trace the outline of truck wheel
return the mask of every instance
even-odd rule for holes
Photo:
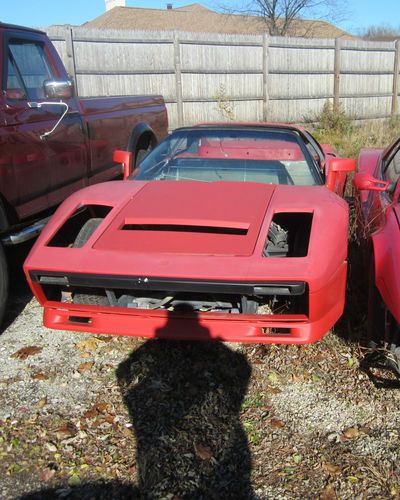
[[[147,155],[151,152],[152,148],[151,144],[150,143],[147,149],[139,149],[136,154],[134,168],[136,169]]]
[[[85,244],[96,229],[103,220],[102,218],[92,218],[87,221],[83,226],[79,232],[75,240],[73,247],[76,248],[81,248]],[[78,293],[74,294],[73,301],[78,304],[101,305],[108,305],[108,301],[107,297],[101,295],[87,294]]]
[[[8,286],[9,282],[7,260],[2,245],[0,245],[0,325],[2,323],[5,311],[5,309],[8,297]]]

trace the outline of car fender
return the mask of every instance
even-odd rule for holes
[[[386,223],[384,227],[371,235],[375,268],[375,283],[385,304],[398,323],[400,323],[400,278],[399,280],[400,266],[398,258],[400,254],[400,233],[397,219],[393,209],[388,209],[386,216]]]

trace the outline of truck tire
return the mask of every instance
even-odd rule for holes
[[[142,161],[147,155],[151,150],[151,145],[149,145],[148,149],[139,149],[136,154],[134,168],[138,167]]]
[[[102,218],[91,218],[85,223],[79,232],[74,242],[73,248],[81,248],[87,241],[103,220]],[[78,304],[99,305],[108,305],[108,301],[107,297],[101,295],[87,294],[80,294],[74,294],[73,301]]]
[[[6,306],[8,297],[8,288],[9,282],[8,269],[7,262],[4,250],[0,243],[0,326],[3,320]]]

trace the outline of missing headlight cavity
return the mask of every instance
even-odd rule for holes
[[[81,229],[88,220],[94,218],[104,219],[113,207],[101,205],[85,205],[78,208],[64,223],[49,242],[47,246],[54,247],[68,247],[73,246],[77,236]]]
[[[269,230],[266,243],[263,254],[266,257],[303,257],[307,255],[311,230],[313,213],[275,213],[272,220]]]

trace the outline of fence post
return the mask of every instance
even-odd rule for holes
[[[73,31],[71,26],[67,26],[65,30],[65,35],[66,51],[67,57],[66,64],[66,68],[69,74],[73,79],[75,83],[75,87],[77,95],[79,95],[78,88],[78,83],[76,77],[76,71],[75,56],[73,40]]]
[[[178,125],[179,127],[183,126],[183,111],[182,88],[181,61],[180,52],[180,46],[179,39],[177,33],[174,33],[174,66],[176,86],[177,116],[178,114]]]
[[[268,121],[268,116],[269,94],[268,84],[269,68],[269,36],[264,32],[263,39],[263,97],[263,121],[266,122]]]
[[[391,116],[398,114],[398,90],[399,78],[400,56],[400,40],[397,40],[395,43],[394,69],[393,78],[393,90],[391,110]]]
[[[334,105],[335,109],[339,104],[340,100],[340,84],[341,62],[341,54],[342,40],[339,38],[335,38],[335,45],[334,68]]]

